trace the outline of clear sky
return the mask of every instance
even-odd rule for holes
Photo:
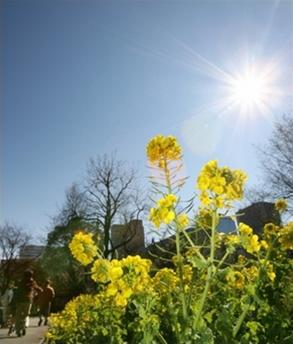
[[[1,0],[1,9],[1,189],[0,223],[8,220],[23,226],[36,236],[45,232],[50,222],[49,215],[54,215],[63,201],[66,188],[73,182],[82,180],[88,158],[117,150],[117,156],[136,164],[143,175],[147,175],[145,155],[145,145],[152,136],[159,133],[176,135],[184,148],[186,174],[191,176],[185,195],[193,191],[194,181],[202,164],[211,159],[218,159],[220,163],[246,170],[250,177],[249,186],[260,181],[254,145],[263,143],[271,132],[273,121],[284,113],[292,113],[293,47],[293,1],[196,1],[166,1],[36,0]],[[242,88],[248,77],[253,81],[246,90]]]

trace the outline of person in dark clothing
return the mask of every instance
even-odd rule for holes
[[[42,317],[44,316],[45,321],[43,325],[47,325],[48,317],[50,314],[51,307],[52,301],[55,295],[55,293],[53,287],[49,284],[52,283],[48,280],[46,280],[43,290],[43,291],[38,294],[37,303],[39,307],[39,320],[38,325],[41,326],[43,320]]]
[[[18,337],[25,335],[26,331],[25,326],[25,318],[29,315],[33,299],[34,294],[36,291],[39,292],[42,290],[37,284],[33,277],[33,270],[26,270],[22,278],[18,284],[15,293],[14,297],[14,301],[16,305],[15,324],[15,330]]]

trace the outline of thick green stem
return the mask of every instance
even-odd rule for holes
[[[177,270],[179,274],[180,286],[181,291],[180,294],[182,306],[182,310],[184,322],[184,324],[187,318],[187,310],[185,293],[183,279],[183,271],[182,258],[180,246],[180,235],[178,226],[176,223],[176,237],[175,235],[176,241],[176,254],[179,259],[178,260],[177,266]],[[166,185],[167,187],[168,193],[172,194],[172,189],[170,177],[170,173],[168,167],[167,161],[165,161],[164,164],[164,169],[166,181]],[[176,215],[175,209],[172,210],[175,212]]]
[[[213,211],[212,222],[212,226],[211,230],[212,232],[211,234],[210,249],[209,266],[208,266],[206,282],[205,287],[200,300],[199,307],[196,317],[195,322],[195,327],[197,328],[198,327],[200,318],[205,304],[210,287],[211,281],[213,275],[214,267],[215,246],[215,237],[217,221],[216,222],[217,215],[216,210]]]

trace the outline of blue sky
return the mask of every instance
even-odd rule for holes
[[[82,180],[88,159],[97,155],[117,151],[117,156],[137,165],[143,176],[147,175],[145,155],[145,145],[152,136],[159,133],[176,135],[184,147],[186,175],[191,176],[185,195],[192,195],[195,178],[201,166],[210,159],[218,159],[220,163],[246,170],[250,177],[249,185],[257,184],[260,175],[254,147],[265,141],[270,134],[273,121],[284,113],[292,113],[293,47],[293,1],[105,1],[51,0],[21,1],[5,0],[1,2],[2,43],[1,66],[3,75],[1,129],[1,194],[0,223],[9,220],[23,226],[35,236],[45,233],[50,223],[49,215],[54,215],[63,201],[66,188],[73,182]],[[227,76],[234,77],[241,74],[249,64],[269,75],[269,94],[260,108],[252,107],[244,111],[242,104],[231,104],[231,88],[227,83]]]

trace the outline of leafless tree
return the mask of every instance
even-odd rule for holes
[[[25,265],[27,265],[27,262],[22,262],[17,260],[19,254],[19,250],[30,242],[31,238],[29,234],[25,232],[22,228],[12,224],[6,223],[2,226],[0,226],[0,255],[1,259],[0,264],[0,292],[6,289],[9,283],[19,272],[23,271]]]
[[[272,201],[277,198],[285,198],[288,202],[290,211],[293,212],[293,117],[285,114],[279,121],[275,122],[273,131],[266,145],[258,149],[259,158],[264,178],[264,182],[262,186],[257,188],[254,193],[259,200],[268,200]]]
[[[58,209],[58,214],[52,218],[53,225],[58,225],[58,226],[62,225],[64,226],[68,224],[72,219],[77,218],[81,218],[85,217],[86,213],[86,204],[85,193],[81,189],[77,183],[72,183],[72,185],[66,190],[65,195],[65,200],[61,208]]]
[[[103,235],[104,256],[108,258],[112,256],[114,252],[118,247],[114,247],[111,238],[111,228],[114,221],[121,221],[122,218],[126,224],[131,219],[137,218],[140,213],[144,210],[144,206],[143,191],[138,188],[137,183],[137,173],[134,169],[129,167],[125,161],[116,159],[115,155],[106,156],[99,156],[95,159],[90,159],[87,170],[87,176],[85,188],[87,197],[87,204],[89,211],[89,220],[95,222],[96,226],[102,231]],[[124,243],[131,240],[134,234],[132,233],[126,237]]]

